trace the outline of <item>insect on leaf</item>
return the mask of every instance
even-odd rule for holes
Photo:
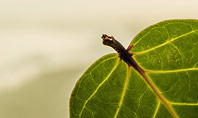
[[[115,49],[118,53],[109,54],[102,57],[89,67],[85,73],[80,78],[76,84],[71,95],[70,102],[70,117],[73,118],[197,118],[198,114],[198,38],[198,20],[167,20],[151,26],[139,33],[132,41],[127,49],[126,49],[116,40],[112,37],[103,34],[103,44],[110,46]]]

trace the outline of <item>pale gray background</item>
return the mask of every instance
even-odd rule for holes
[[[148,26],[163,20],[179,18],[186,19],[194,19],[198,18],[198,0],[107,0],[23,0],[1,0],[0,3],[0,118],[65,118],[69,117],[68,113],[69,107],[68,109],[69,96],[77,80],[88,67],[101,56],[114,51],[113,49],[102,45],[100,36],[104,33],[112,35],[127,47],[128,45],[136,34]]]

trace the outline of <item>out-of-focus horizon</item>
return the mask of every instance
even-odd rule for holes
[[[107,1],[103,0],[87,0],[79,1],[75,0],[71,1],[67,0],[19,0],[15,1],[11,0],[0,1],[0,59],[0,118],[64,118],[69,117],[68,112],[69,96],[77,80],[90,65],[100,57],[108,53],[115,52],[110,48],[102,45],[101,35],[104,33],[112,35],[126,47],[131,41],[136,34],[145,28],[160,21],[171,19],[198,19],[198,1],[194,0],[168,0],[164,1],[160,0],[111,0]]]

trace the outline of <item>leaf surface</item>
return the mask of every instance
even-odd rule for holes
[[[109,54],[102,57],[91,66],[88,69],[80,78],[76,84],[70,99],[70,117],[73,118],[117,118],[169,118],[173,117],[188,118],[196,118],[198,115],[198,44],[198,20],[167,20],[151,26],[142,31],[134,38],[130,44],[133,48],[129,51],[133,54],[133,57],[141,68],[145,69],[145,74],[148,78],[148,81],[132,67],[129,67],[124,61],[120,60],[118,54]]]

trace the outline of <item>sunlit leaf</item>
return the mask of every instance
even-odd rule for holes
[[[175,117],[186,118],[197,118],[198,114],[198,39],[198,20],[170,20],[158,23],[147,28],[141,32],[134,38],[130,44],[133,48],[129,51],[134,55],[132,57],[144,71],[145,76],[144,76],[131,66],[129,67],[124,61],[120,61],[119,55],[115,53],[106,55],[101,58],[90,67],[87,70],[80,78],[76,84],[70,99],[70,117],[73,118],[118,118],[171,118]]]

